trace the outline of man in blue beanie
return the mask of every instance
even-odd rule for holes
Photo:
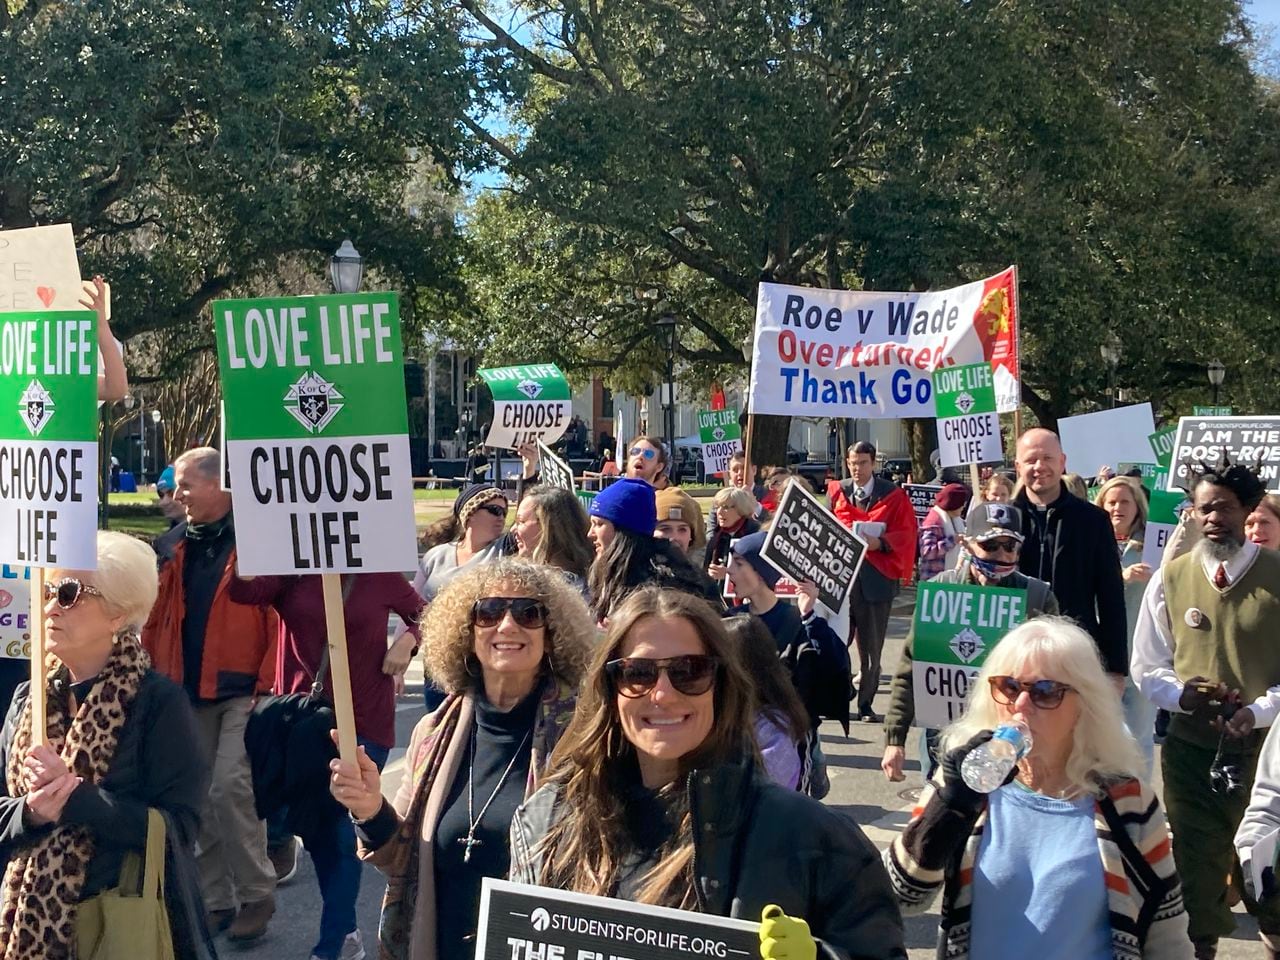
[[[604,489],[593,500],[589,509],[589,525],[588,538],[593,542],[597,556],[601,554],[613,540],[616,531],[624,530],[640,536],[652,537],[657,523],[655,488],[646,481],[634,478],[622,478]]]

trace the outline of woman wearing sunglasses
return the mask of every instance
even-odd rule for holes
[[[1144,762],[1134,740],[1125,730],[1120,702],[1090,636],[1068,619],[1048,616],[1018,625],[992,649],[971,688],[964,717],[943,733],[941,771],[925,789],[915,816],[883,856],[904,912],[922,912],[942,889],[939,955],[960,960],[1016,955],[1048,960],[1109,960],[1114,957],[1190,960],[1192,951],[1164,813],[1151,788],[1139,779]],[[1014,767],[1006,784],[988,795],[972,791],[960,777],[961,765],[970,752],[990,739],[995,726],[1020,721],[1031,731],[1032,749]]]
[[[0,913],[0,947],[35,944],[14,956],[77,956],[77,928],[93,913],[84,903],[119,885],[125,854],[145,852],[150,807],[164,815],[168,864],[164,896],[177,957],[211,958],[194,855],[199,818],[208,790],[208,767],[200,752],[194,715],[185,690],[154,670],[137,634],[158,595],[155,555],[147,545],[122,533],[98,532],[96,571],[48,570],[45,595],[47,742],[36,746],[27,683],[19,687],[5,723],[0,750],[0,863],[6,864]]]
[[[875,849],[854,823],[804,796],[767,780],[754,741],[755,700],[751,680],[717,616],[704,600],[679,592],[649,587],[633,593],[615,614],[587,672],[574,721],[556,749],[546,783],[517,813],[511,829],[512,880],[755,921],[771,904],[779,915],[762,923],[762,957],[884,958],[905,958],[901,920]]]
[[[594,640],[590,616],[580,596],[557,570],[515,559],[504,559],[462,573],[439,594],[422,621],[427,670],[447,695],[441,706],[416,726],[406,754],[407,772],[393,803],[383,801],[378,766],[360,749],[356,765],[332,761],[331,792],[355,819],[361,854],[389,877],[379,936],[385,953],[414,960],[453,960],[472,956],[482,878],[505,878],[509,863],[507,840],[512,814],[529,793],[572,714],[576,688]]]

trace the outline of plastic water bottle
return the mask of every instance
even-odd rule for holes
[[[1002,786],[1014,765],[1032,749],[1032,739],[1029,729],[1020,722],[999,725],[994,732],[992,739],[972,750],[964,759],[961,770],[962,779],[968,787],[979,793],[988,794]]]

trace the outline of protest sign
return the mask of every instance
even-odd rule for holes
[[[72,228],[69,223],[0,231],[0,311],[38,311],[43,310],[76,311],[80,309],[79,301],[83,293]]]
[[[476,371],[488,386],[493,397],[494,415],[484,443],[490,447],[517,449],[523,444],[536,442],[553,443],[565,433],[572,416],[570,386],[557,365],[548,363],[481,369]]]
[[[907,495],[910,501],[917,520],[922,521],[927,516],[935,501],[935,496],[943,487],[939,484],[903,484],[902,488]]]
[[[1027,618],[1025,590],[964,584],[950,584],[926,581],[919,584],[913,630],[913,681],[916,726],[941,728],[962,716],[970,686],[991,648],[1011,629]]]
[[[705,411],[698,412],[698,422],[704,471],[707,476],[719,474],[726,470],[729,459],[734,454],[742,451],[741,430],[737,408]]]
[[[96,569],[98,466],[97,419],[97,317],[91,310],[0,313],[0,561],[39,567]]]
[[[540,482],[545,485],[562,488],[572,493],[577,492],[571,468],[552,451],[546,444],[539,440],[537,444],[540,462],[539,466]]]
[[[583,509],[589,513],[591,505],[597,495],[596,491],[575,490],[575,494],[582,505]]]
[[[932,381],[936,404],[937,428],[941,467],[953,467],[1003,460],[1003,450],[991,364],[979,363],[942,369],[933,372]]]
[[[1156,463],[1165,470],[1169,469],[1174,444],[1176,440],[1177,429],[1175,425],[1163,428],[1149,435],[1148,440],[1150,447],[1155,455]]]
[[[1193,406],[1193,417],[1216,417],[1223,416],[1228,417],[1233,415],[1233,408],[1229,406]]]
[[[1190,468],[1201,463],[1217,467],[1225,454],[1233,461],[1257,470],[1268,492],[1280,492],[1280,416],[1254,416],[1248,417],[1180,418],[1172,454],[1168,485],[1170,493],[1188,489]]]
[[[866,547],[865,541],[841,522],[794,477],[788,483],[779,502],[760,555],[785,576],[798,582],[810,579],[818,586],[820,601],[832,611],[838,611],[852,586],[862,562]]]
[[[1150,403],[1143,403],[1060,419],[1058,423],[1058,431],[1068,470],[1086,477],[1096,476],[1101,466],[1108,466],[1114,470],[1121,461],[1131,461],[1148,447],[1148,438],[1154,431],[1153,413]]]
[[[31,568],[2,564],[0,568],[0,659],[31,659],[31,626],[29,612],[31,593]]]
[[[398,303],[394,292],[351,295],[221,301],[213,305],[225,408],[226,447],[238,530],[237,551],[242,575],[380,572],[412,570],[417,560]]]
[[[714,958],[754,958],[760,955],[759,922],[727,918],[707,913],[684,911],[487,878],[482,881],[475,960],[687,960]]]
[[[907,293],[830,290],[766,283],[759,284],[748,408],[754,413],[792,416],[890,418],[935,416],[931,372],[949,366],[986,362],[992,366],[999,411],[1014,411],[1019,400],[1016,270],[1012,267],[995,276],[948,290]]]
[[[1148,505],[1148,517],[1145,529],[1141,562],[1150,566],[1153,572],[1161,566],[1164,550],[1177,525],[1178,520],[1177,511],[1186,498],[1182,492],[1172,493],[1161,490],[1152,491]]]

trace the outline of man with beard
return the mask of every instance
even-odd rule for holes
[[[1189,917],[1189,932],[1198,960],[1213,960],[1219,939],[1235,929],[1231,908],[1241,897],[1242,880],[1232,839],[1248,804],[1264,729],[1273,723],[1280,705],[1280,556],[1245,540],[1245,521],[1264,495],[1264,487],[1253,471],[1225,460],[1218,467],[1199,466],[1191,475],[1192,507],[1204,538],[1188,553],[1162,565],[1148,584],[1134,636],[1132,676],[1141,693],[1172,716],[1162,756],[1165,803],[1174,839],[1173,848]],[[1246,897],[1246,906],[1256,916],[1269,956],[1275,958],[1280,942],[1280,906],[1274,898],[1259,905]]]

